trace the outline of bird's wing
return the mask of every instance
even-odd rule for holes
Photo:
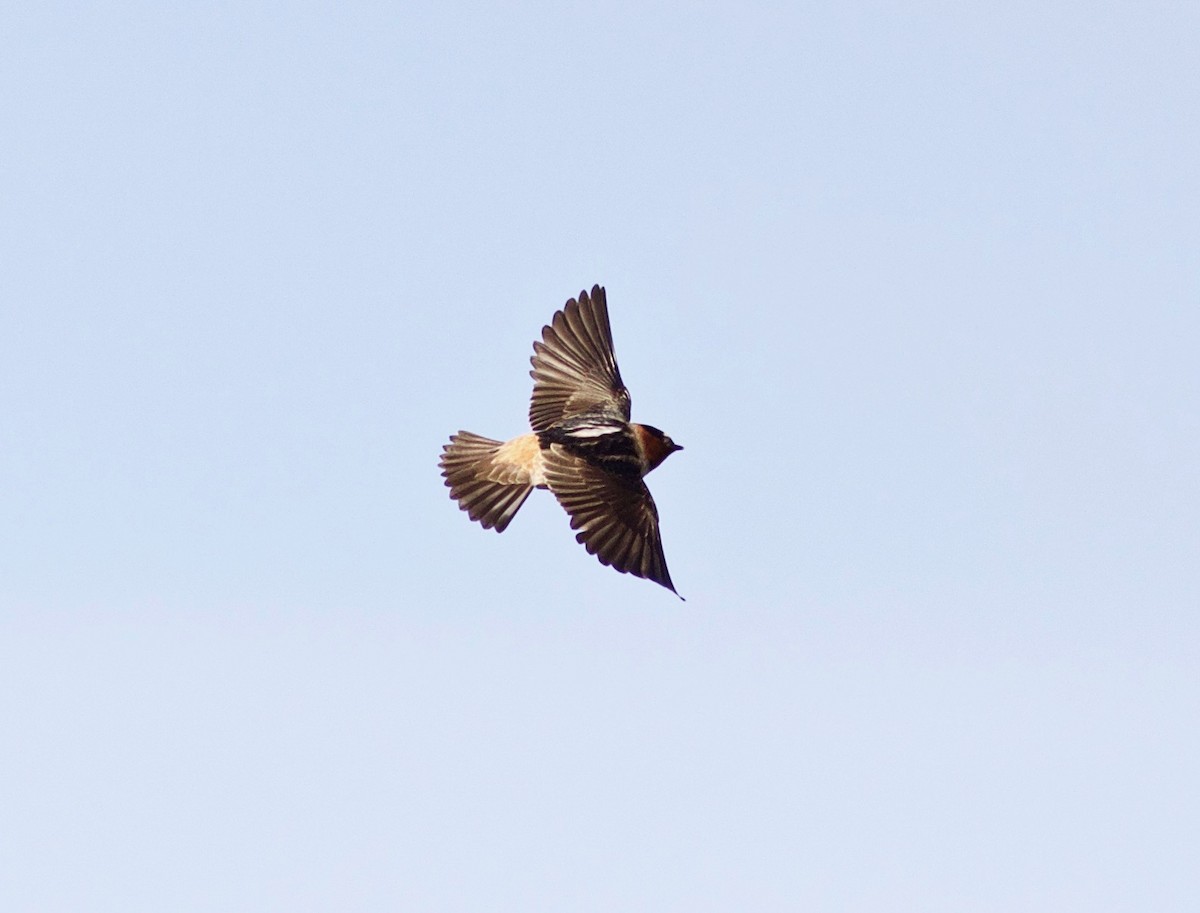
[[[677,593],[670,578],[661,542],[657,510],[649,490],[639,478],[610,473],[569,452],[561,444],[553,444],[543,452],[546,479],[549,487],[571,518],[571,527],[578,531],[576,539],[604,565],[612,566],[615,570],[651,580]]]
[[[533,431],[543,431],[564,418],[587,412],[599,412],[620,417],[624,422],[630,418],[630,395],[621,380],[614,353],[604,289],[596,284],[589,295],[581,291],[578,300],[571,298],[542,331],[542,340],[534,343],[535,354],[531,359],[534,384],[529,416]]]

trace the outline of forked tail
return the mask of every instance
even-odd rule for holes
[[[458,431],[444,447],[439,463],[451,496],[469,515],[472,520],[477,521],[486,529],[505,530],[532,490],[527,474],[515,473],[512,467],[495,459],[503,443],[464,431]]]

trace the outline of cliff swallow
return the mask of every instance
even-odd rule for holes
[[[535,382],[528,416],[533,432],[502,442],[460,430],[443,449],[439,464],[452,498],[486,529],[505,530],[534,487],[550,490],[567,512],[578,541],[605,566],[656,582],[675,593],[661,544],[657,508],[642,478],[681,448],[658,428],[630,422],[631,400],[616,363],[604,289],[598,285],[568,301],[534,343],[531,375]]]

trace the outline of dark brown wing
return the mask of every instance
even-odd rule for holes
[[[543,431],[564,418],[581,413],[596,411],[618,416],[625,422],[630,418],[630,397],[621,380],[614,353],[604,289],[596,284],[589,295],[581,291],[578,300],[571,298],[542,331],[542,341],[534,342],[535,354],[532,358],[534,386],[530,408],[530,422],[534,431]]]
[[[545,475],[549,487],[571,518],[571,526],[578,531],[576,539],[605,565],[611,566],[618,571],[651,580],[677,593],[670,578],[661,542],[657,510],[650,492],[640,479],[619,476],[602,470],[564,449],[562,445],[555,444],[543,451]]]

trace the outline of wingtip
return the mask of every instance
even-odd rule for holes
[[[590,300],[603,302],[606,296],[605,288],[597,283],[592,286],[590,292],[586,289],[582,289],[577,297],[569,300],[564,307],[564,309],[572,305],[581,306]]]
[[[663,576],[651,576],[647,575],[646,579],[649,579],[667,589],[675,595],[682,601],[686,602],[686,599],[677,591],[669,574],[665,572],[665,566]]]

